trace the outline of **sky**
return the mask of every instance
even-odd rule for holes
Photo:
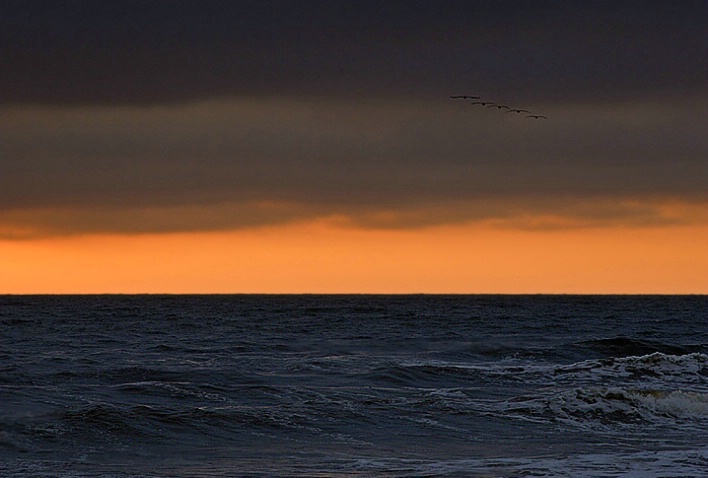
[[[708,293],[708,1],[339,1],[76,1],[4,0],[0,10],[0,293]],[[522,112],[472,102],[494,102]],[[458,95],[480,96],[479,100],[449,98]]]

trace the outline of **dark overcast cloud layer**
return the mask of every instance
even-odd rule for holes
[[[537,120],[444,99],[436,101],[294,101],[280,99],[198,103],[155,108],[8,108],[0,122],[3,131],[0,221],[19,229],[76,232],[98,230],[137,232],[230,228],[320,217],[339,217],[346,221],[381,227],[406,227],[484,219],[520,220],[537,215],[564,217],[569,225],[625,222],[629,224],[706,222],[708,158],[708,101],[639,103],[573,108],[542,104],[550,120]],[[673,203],[680,207],[672,212],[665,208]]]
[[[234,228],[322,217],[377,227],[410,227],[485,219],[517,227],[569,227],[610,224],[704,224],[708,222],[708,1],[471,2],[403,1],[228,1],[196,2],[162,1],[81,2],[69,1],[4,1],[0,10],[0,237],[105,231],[130,233]],[[547,115],[549,120],[535,120],[448,99],[455,93],[474,93]]]
[[[286,95],[360,95],[434,96],[447,91],[468,90],[532,100],[602,100],[706,90],[708,80],[708,1],[654,1],[402,1],[186,1],[167,0],[101,2],[68,0],[61,1],[5,0],[0,6],[0,91],[3,103],[151,103],[219,96]]]

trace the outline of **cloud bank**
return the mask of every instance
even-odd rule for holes
[[[576,108],[538,104],[551,119],[538,120],[441,98],[436,101],[308,101],[280,98],[201,102],[160,107],[8,108],[0,121],[2,136],[0,219],[6,236],[82,232],[162,232],[237,228],[323,218],[339,223],[372,227],[410,227],[483,220],[507,224],[575,227],[594,224],[705,223],[702,207],[706,202],[708,140],[704,132],[708,102],[637,103]]]
[[[532,228],[662,224],[705,224],[708,176],[708,6],[707,2],[401,1],[131,1],[121,2],[8,0],[0,9],[0,186],[0,236],[10,238],[102,232],[139,233],[231,229],[313,220],[360,227],[409,228],[484,220],[502,227]],[[549,116],[547,120],[537,120],[448,99],[454,94],[474,94]]]
[[[499,0],[430,2],[422,0],[357,1],[337,0],[272,0],[210,1],[160,0],[124,2],[5,0],[0,13],[0,56],[2,101],[6,104],[155,104],[226,97],[284,95],[294,97],[436,97],[440,91],[465,91],[471,88],[483,94],[513,94],[517,100],[600,101],[702,92],[708,84],[708,4],[701,0],[670,2],[657,0],[580,2]]]

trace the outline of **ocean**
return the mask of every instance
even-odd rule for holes
[[[436,295],[59,295],[55,296],[0,296],[0,477],[372,477],[708,477],[708,296]]]

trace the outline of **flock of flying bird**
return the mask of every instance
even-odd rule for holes
[[[506,110],[507,113],[512,113],[519,114],[526,113],[526,118],[537,119],[547,119],[546,115],[533,114],[527,109],[514,108],[503,104],[489,101],[480,101],[482,97],[469,95],[453,95],[449,97],[452,99],[475,100],[469,104],[489,108],[495,108],[499,110]]]

